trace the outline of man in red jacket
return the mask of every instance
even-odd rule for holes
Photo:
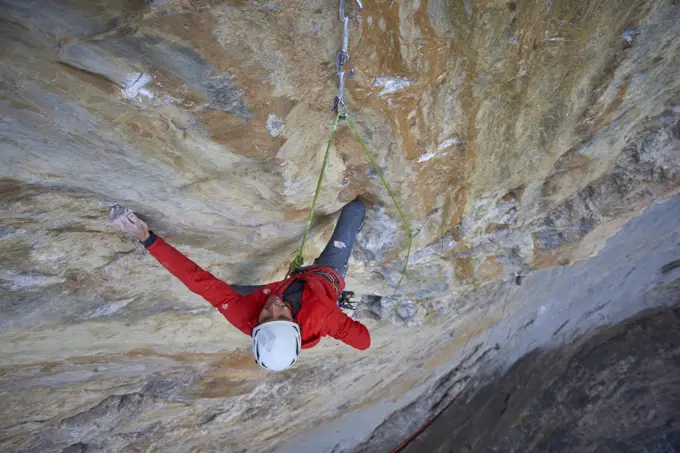
[[[180,252],[149,230],[147,225],[130,210],[118,205],[111,207],[108,218],[122,230],[136,237],[159,263],[186,285],[188,289],[210,302],[234,327],[253,338],[253,353],[258,364],[270,370],[281,371],[291,366],[297,360],[300,350],[315,346],[323,336],[330,336],[360,350],[366,350],[370,345],[370,335],[366,327],[343,313],[336,303],[345,285],[344,279],[355,237],[363,224],[365,209],[363,201],[356,199],[344,207],[330,241],[313,266],[299,269],[287,279],[261,286],[244,286],[230,285],[202,269]]]

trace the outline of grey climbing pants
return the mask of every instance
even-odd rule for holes
[[[356,199],[343,207],[339,218],[330,240],[321,254],[314,262],[315,265],[322,265],[331,267],[337,271],[344,279],[348,269],[348,263],[352,250],[356,236],[362,228],[365,214],[365,204],[361,199]],[[232,288],[242,295],[248,295],[262,286],[257,285],[232,285]]]

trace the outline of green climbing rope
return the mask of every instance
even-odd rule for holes
[[[398,212],[408,236],[408,247],[405,262],[401,276],[396,286],[394,294],[396,294],[405,276],[407,269],[412,248],[413,234],[412,230],[406,218],[394,193],[390,187],[365,141],[358,131],[355,124],[345,110],[346,119],[357,140],[361,146],[368,159],[372,165],[392,200]],[[321,186],[327,165],[330,151],[341,113],[339,110],[332,124],[326,149],[320,174],[318,180],[303,239],[297,254],[293,260],[289,269],[288,274],[297,268],[302,267],[304,263],[303,250],[308,237],[311,226],[317,200],[321,190]]]
[[[311,208],[309,213],[308,220],[301,245],[296,256],[293,260],[289,268],[288,273],[290,275],[292,271],[303,266],[304,263],[303,250],[308,237],[312,222],[316,204],[320,192],[323,179],[328,162],[330,152],[340,115],[340,111],[336,115],[332,124],[326,149],[325,152],[321,170],[314,195]]]
[[[370,151],[365,141],[358,131],[351,117],[347,114],[346,119],[357,140],[362,147],[364,152],[378,175],[385,188],[392,200],[398,212],[408,236],[408,247],[405,262],[401,276],[395,288],[395,295],[398,290],[406,273],[412,248],[413,234],[411,227],[406,218],[394,193],[391,189],[373,155]]]

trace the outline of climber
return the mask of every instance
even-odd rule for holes
[[[363,201],[356,199],[343,208],[329,243],[313,265],[295,270],[288,279],[260,286],[240,286],[227,284],[201,268],[150,230],[145,222],[137,217],[131,210],[118,205],[112,206],[109,212],[109,219],[124,232],[137,238],[158,262],[186,285],[189,290],[201,296],[214,306],[235,327],[245,334],[252,337],[252,349],[257,363],[264,368],[275,371],[282,371],[294,364],[301,350],[313,347],[318,344],[322,336],[331,336],[359,350],[366,350],[370,345],[370,335],[366,327],[343,313],[336,304],[345,284],[344,280],[354,240],[363,225],[365,206]]]

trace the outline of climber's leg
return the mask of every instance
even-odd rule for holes
[[[356,236],[363,225],[365,213],[365,205],[363,201],[359,199],[355,199],[343,208],[331,238],[325,249],[321,254],[314,262],[314,264],[328,266],[333,268],[344,278],[347,272],[348,263]]]
[[[237,292],[243,296],[249,295],[249,294],[253,293],[264,286],[266,285],[231,285],[232,288]]]

